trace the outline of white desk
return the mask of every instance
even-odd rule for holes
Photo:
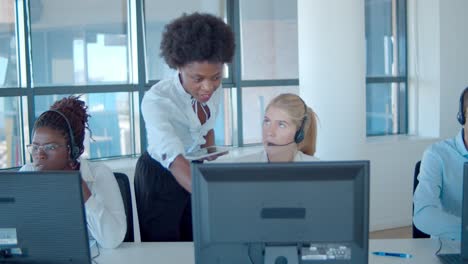
[[[160,264],[182,264],[194,264],[194,258],[193,243],[189,242],[162,243],[152,242],[147,242],[145,243],[123,243],[118,249],[100,249],[100,256],[95,260],[100,264]],[[439,246],[438,241],[433,239],[383,239],[381,240],[370,240],[369,247],[369,252],[378,251],[408,253],[414,256],[410,259],[405,259],[393,257],[383,257],[369,254],[369,264],[440,264],[440,262],[434,254]],[[449,242],[444,242],[442,252],[445,253],[452,253],[459,252],[459,243]],[[93,254],[97,253],[93,251]]]

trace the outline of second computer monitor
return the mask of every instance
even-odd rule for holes
[[[273,164],[257,163],[197,164],[192,165],[193,188],[192,199],[192,207],[194,230],[195,256],[197,264],[226,263],[250,263],[254,264],[267,263],[320,263],[320,259],[328,263],[337,259],[342,264],[355,263],[367,263],[368,259],[369,177],[369,161],[347,161],[341,162],[282,163]]]

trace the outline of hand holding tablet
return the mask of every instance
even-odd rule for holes
[[[192,161],[197,161],[208,160],[210,161],[228,153],[230,149],[230,147],[220,146],[209,146],[196,151],[187,153],[185,156],[186,159]]]

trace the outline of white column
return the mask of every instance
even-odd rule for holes
[[[319,126],[317,156],[323,159],[338,159],[355,158],[361,156],[361,146],[366,136],[365,50],[364,0],[330,0],[324,1],[298,0],[299,65],[300,93],[305,100],[317,113],[319,120]]]

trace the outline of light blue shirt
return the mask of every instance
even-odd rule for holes
[[[461,219],[463,188],[463,169],[464,163],[468,161],[468,152],[465,146],[463,137],[464,135],[463,128],[456,137],[438,142],[433,144],[424,152],[421,164],[420,173],[418,177],[419,183],[414,194],[414,213],[413,220],[416,227],[422,231],[432,236],[444,238],[461,240]]]

